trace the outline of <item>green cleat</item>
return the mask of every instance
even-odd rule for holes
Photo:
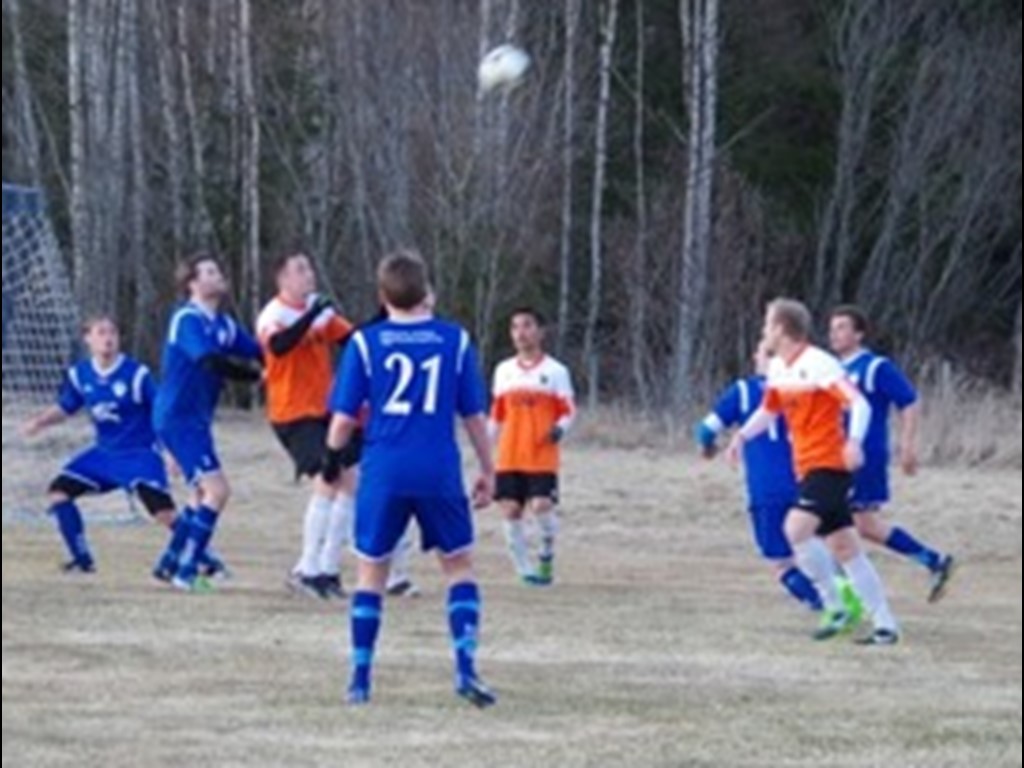
[[[852,583],[846,577],[839,577],[836,581],[837,590],[845,613],[849,615],[851,623],[855,626],[860,623],[864,616],[864,607],[863,603],[853,587]]]
[[[812,635],[813,639],[817,641],[829,640],[852,632],[858,624],[849,613],[844,610],[826,610],[821,619],[818,627]]]
[[[543,556],[539,558],[536,576],[542,583],[549,585],[553,582],[554,575],[553,572],[553,555]]]

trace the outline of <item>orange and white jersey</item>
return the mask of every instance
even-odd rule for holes
[[[351,333],[353,325],[329,308],[321,312],[297,346],[286,354],[278,356],[270,352],[269,341],[274,334],[290,327],[299,320],[318,298],[312,294],[303,305],[293,305],[279,296],[269,302],[257,318],[256,332],[265,353],[265,378],[267,398],[267,415],[270,422],[277,424],[287,423],[306,418],[326,417],[328,398],[333,379],[333,348]]]
[[[560,451],[557,443],[550,438],[556,426],[564,432],[571,426],[575,413],[574,396],[570,373],[566,367],[550,356],[546,356],[529,366],[516,357],[504,361],[496,367],[493,378],[491,419],[499,431],[496,467],[498,472],[558,473],[560,461]]]
[[[848,470],[843,455],[847,437],[844,411],[861,398],[855,386],[848,379],[839,361],[819,347],[807,346],[789,361],[777,356],[771,360],[763,406],[770,413],[783,415],[790,432],[795,470],[801,479],[814,470]]]

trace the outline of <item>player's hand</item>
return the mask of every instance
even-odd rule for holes
[[[163,456],[165,465],[170,476],[176,479],[182,478],[182,473],[180,467],[173,457],[168,451],[164,451]]]
[[[32,419],[22,424],[19,430],[20,433],[23,438],[30,439],[36,437],[42,431],[42,427],[37,419]]]
[[[726,457],[732,467],[737,467],[741,464],[742,458],[742,448],[746,440],[740,432],[736,432],[732,437],[726,451]]]
[[[565,435],[565,429],[558,425],[554,425],[548,433],[548,439],[551,444],[559,444]]]
[[[312,308],[317,316],[328,309],[333,311],[334,307],[332,300],[328,297],[324,295],[318,295],[314,301]]]
[[[843,451],[843,457],[844,463],[848,471],[854,472],[862,467],[864,463],[864,455],[862,446],[857,440],[848,440],[845,445]]]
[[[919,467],[919,461],[916,449],[910,446],[901,449],[900,454],[900,465],[903,472],[907,477],[912,477],[917,474]]]
[[[706,460],[712,460],[718,455],[718,446],[713,442],[709,443],[704,443],[700,444],[700,448],[701,456]]]
[[[493,473],[484,473],[479,476],[474,483],[471,498],[472,504],[475,509],[483,509],[489,506],[493,500],[495,489],[495,479]]]

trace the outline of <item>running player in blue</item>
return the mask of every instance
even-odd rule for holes
[[[356,507],[354,549],[358,559],[357,586],[350,608],[352,648],[348,702],[362,705],[370,700],[373,657],[383,612],[383,597],[391,559],[412,517],[418,522],[423,550],[438,549],[442,571],[448,580],[448,618],[455,660],[455,693],[481,708],[495,703],[496,697],[477,677],[475,661],[482,604],[471,561],[474,534],[470,503],[465,492],[455,430],[456,417],[461,419],[477,457],[480,473],[473,489],[473,506],[487,506],[494,496],[494,467],[487,433],[485,392],[477,355],[468,333],[458,325],[435,319],[429,309],[429,285],[426,266],[418,253],[402,250],[384,259],[378,269],[378,290],[390,317],[355,332],[344,353],[330,404],[333,415],[322,474],[329,483],[339,473],[345,445],[360,423],[360,412],[369,405]]]
[[[49,487],[50,512],[54,516],[70,557],[63,567],[68,572],[93,572],[95,561],[87,542],[84,520],[75,500],[86,494],[100,494],[119,489],[135,494],[153,517],[170,528],[176,517],[174,503],[169,493],[165,468],[151,424],[151,412],[155,389],[148,367],[121,353],[118,326],[109,316],[100,315],[86,321],[83,327],[84,341],[90,357],[75,364],[66,373],[55,405],[34,416],[21,429],[25,436],[32,437],[83,410],[88,413],[95,427],[96,442],[66,463]]]
[[[258,342],[220,308],[227,293],[227,283],[220,262],[211,254],[201,253],[190,258],[178,268],[178,288],[187,300],[176,308],[170,320],[162,358],[162,380],[154,406],[153,422],[160,441],[174,459],[195,495],[188,525],[177,527],[153,574],[186,591],[202,590],[208,586],[198,575],[220,516],[230,496],[230,488],[215,449],[212,431],[214,414],[225,379],[255,382],[262,376],[253,362],[262,359]]]
[[[821,598],[812,580],[796,566],[791,548],[784,533],[784,522],[787,514],[797,501],[798,487],[793,468],[792,453],[784,421],[779,418],[767,432],[743,445],[744,465],[750,518],[755,540],[763,558],[771,564],[776,578],[791,596],[814,611],[821,611],[823,607]],[[762,342],[755,351],[754,360],[756,374],[736,381],[723,392],[713,409],[697,428],[697,440],[706,458],[715,456],[717,436],[729,428],[741,426],[761,407],[770,356]]]
[[[928,601],[935,602],[944,594],[955,567],[954,556],[942,553],[921,542],[904,528],[891,525],[878,514],[890,499],[889,466],[891,457],[889,415],[894,406],[899,416],[899,464],[907,476],[915,475],[918,467],[917,436],[920,409],[917,393],[907,377],[890,359],[874,353],[864,345],[869,323],[866,314],[856,306],[844,305],[831,312],[829,331],[831,349],[841,360],[851,380],[859,387],[871,406],[872,418],[864,444],[865,464],[855,473],[852,501],[853,518],[862,537],[919,563],[932,574]]]

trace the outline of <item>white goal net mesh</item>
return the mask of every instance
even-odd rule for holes
[[[39,191],[3,184],[2,295],[2,510],[4,524],[15,522],[40,522],[44,520],[46,486],[65,460],[92,441],[92,431],[88,419],[80,416],[29,441],[20,436],[20,427],[30,414],[54,402],[64,371],[77,355],[78,317],[70,283],[46,209],[44,197]],[[121,496],[101,503],[88,503],[86,507],[90,520],[118,522],[133,519],[136,514]]]

